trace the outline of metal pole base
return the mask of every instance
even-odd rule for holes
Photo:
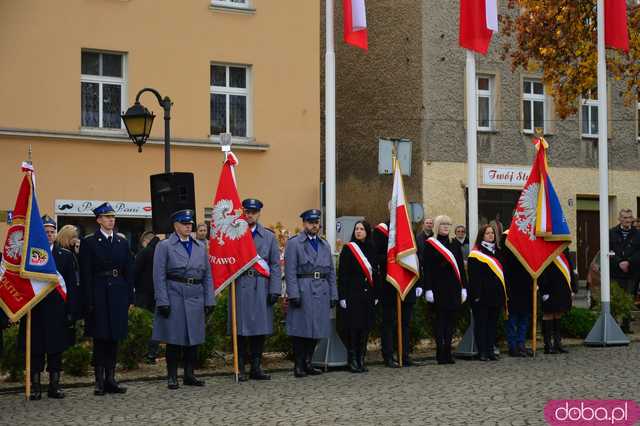
[[[478,354],[477,345],[475,341],[474,328],[473,318],[471,318],[470,324],[465,333],[463,337],[459,343],[454,353],[455,356],[459,358],[472,358]]]
[[[587,346],[598,346],[602,347],[607,346],[628,345],[630,343],[630,339],[624,334],[610,313],[610,302],[602,302],[602,311],[594,326],[583,343]]]
[[[342,367],[347,365],[347,350],[337,333],[336,328],[336,320],[332,318],[331,334],[329,338],[321,339],[317,345],[312,358],[312,364],[317,367],[321,367],[326,370],[329,367]]]

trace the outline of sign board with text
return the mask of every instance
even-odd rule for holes
[[[106,200],[76,200],[60,199],[55,201],[55,215],[78,216],[93,216],[93,210]],[[145,218],[152,218],[151,202],[116,201],[108,201],[113,207],[118,217]]]
[[[530,168],[524,167],[509,167],[487,166],[482,166],[482,185],[506,186],[522,188],[528,179],[530,172]]]

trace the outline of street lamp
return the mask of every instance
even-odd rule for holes
[[[149,92],[153,93],[164,111],[165,132],[164,139],[165,161],[165,173],[170,173],[170,112],[172,103],[169,97],[162,97],[158,91],[152,88],[144,88],[137,93],[134,105],[129,108],[121,117],[124,123],[130,138],[138,147],[138,152],[142,152],[142,147],[149,137],[155,115],[142,105],[140,104],[139,99],[144,92]]]

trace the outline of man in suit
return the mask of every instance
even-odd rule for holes
[[[92,211],[100,227],[93,235],[86,236],[80,247],[80,268],[81,285],[84,289],[85,305],[85,326],[87,334],[93,338],[93,351],[95,371],[95,384],[94,395],[100,396],[110,393],[118,394],[126,392],[126,388],[119,385],[115,379],[115,373],[118,343],[126,338],[128,331],[128,309],[134,303],[133,264],[128,242],[115,233],[115,211],[109,203],[105,202]]]

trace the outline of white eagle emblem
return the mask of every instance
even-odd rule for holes
[[[18,261],[20,260],[23,244],[24,236],[24,232],[22,229],[18,229],[10,234],[7,240],[7,244],[5,248],[5,256],[12,260]]]
[[[214,205],[212,214],[211,237],[216,238],[221,246],[225,244],[224,239],[225,237],[231,240],[235,240],[239,239],[244,235],[248,228],[248,223],[242,217],[241,209],[234,211],[232,201],[228,199],[222,199]]]
[[[531,242],[536,240],[535,230],[537,203],[540,183],[533,183],[523,190],[518,202],[518,207],[516,211],[516,225],[519,231],[528,235]]]

